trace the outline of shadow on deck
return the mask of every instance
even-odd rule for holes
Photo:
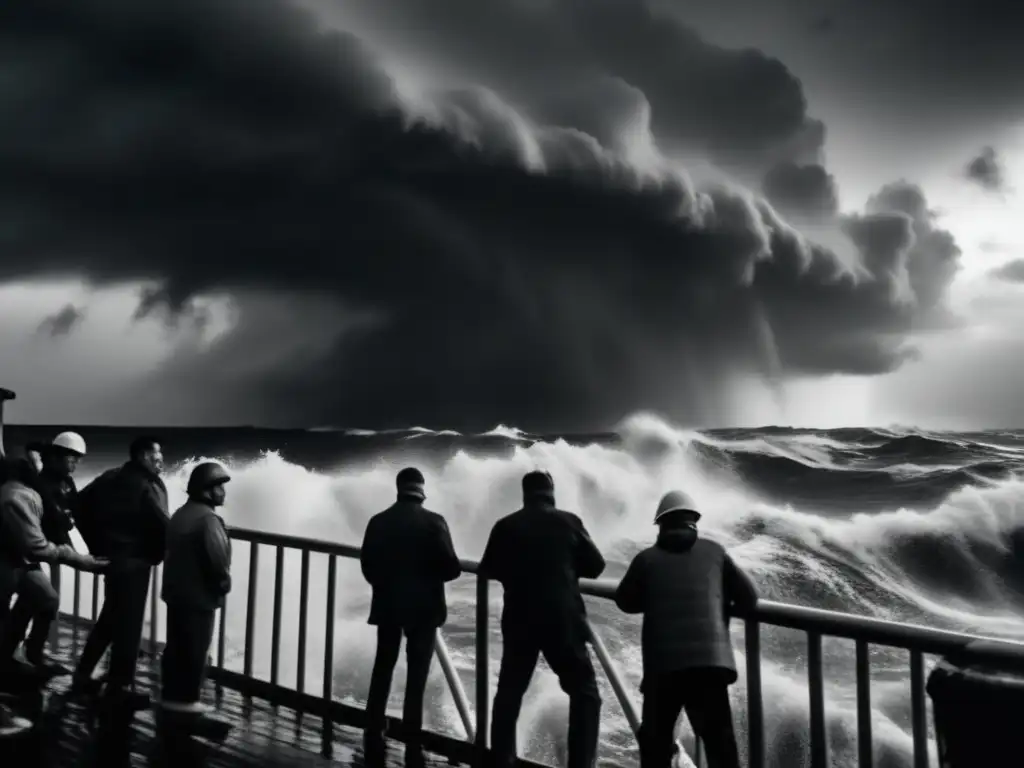
[[[361,765],[361,730],[348,725],[334,724],[333,756],[328,758],[321,755],[322,721],[319,717],[272,704],[208,682],[203,700],[217,707],[220,715],[235,726],[221,745],[196,740],[203,764],[212,768],[243,766],[274,768],[289,766],[297,768]],[[36,721],[38,734],[42,740],[44,764],[48,768],[111,768],[109,759],[99,759],[95,752],[96,732],[91,723],[91,711],[81,704],[68,701],[66,694],[70,678],[58,678],[48,684],[36,702],[22,701],[14,709]],[[153,710],[137,713],[130,732],[127,755],[122,765],[143,766],[163,764],[152,758],[156,752],[156,727]],[[52,657],[72,667],[74,663],[74,648],[83,645],[86,628],[80,626],[78,643],[73,642],[75,629],[69,622],[61,622],[58,643],[50,646]],[[137,681],[140,689],[158,695],[158,676],[147,656],[139,660]],[[389,744],[389,765],[398,766],[402,763],[400,746]],[[429,760],[428,765],[440,765],[439,760]]]

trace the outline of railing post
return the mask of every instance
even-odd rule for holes
[[[873,762],[873,751],[870,665],[868,644],[859,639],[856,643],[856,685],[857,707],[858,755],[858,768],[872,768]]]
[[[284,561],[284,548],[280,545],[276,546],[275,564],[274,591],[272,628],[271,651],[271,684],[275,686],[278,684],[279,670],[280,642],[282,611],[283,571]]]
[[[435,651],[444,675],[448,684],[467,737],[467,742],[475,742],[475,731],[467,698],[460,679],[455,669],[440,629],[438,629],[435,638]]]
[[[911,650],[910,655],[912,717],[912,730],[914,761],[914,768],[928,768],[929,764],[928,743],[928,734],[925,681],[924,657],[921,651]]]
[[[72,653],[77,659],[79,646],[79,634],[81,602],[81,571],[76,568],[73,571],[74,576],[73,593],[73,606],[74,624],[72,638]]]
[[[763,697],[761,671],[760,622],[755,618],[745,620],[745,641],[748,718],[748,768],[765,768]]]
[[[252,677],[253,656],[255,641],[255,621],[257,608],[258,574],[259,545],[253,542],[250,546],[249,567],[249,573],[247,589],[247,601],[244,654],[243,661],[243,674],[248,678]]]
[[[488,762],[489,707],[490,709],[489,678],[489,583],[485,576],[478,575],[476,591],[476,738],[476,768],[485,768]]]
[[[812,768],[829,768],[829,746],[827,736],[824,700],[822,634],[808,631],[808,678],[810,713],[810,748]]]
[[[150,648],[151,658],[155,661],[158,651],[158,633],[159,625],[158,610],[160,595],[159,581],[160,573],[160,569],[155,566],[151,570],[150,601]]]
[[[309,587],[310,551],[303,548],[301,555],[299,618],[296,675],[296,689],[300,694],[305,692],[307,634]]]
[[[328,566],[328,581],[327,604],[325,635],[325,658],[323,676],[322,754],[327,758],[331,758],[333,754],[333,659],[335,624],[336,583],[337,579],[337,559],[336,555],[330,555]]]

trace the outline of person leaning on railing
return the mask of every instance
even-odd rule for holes
[[[600,577],[606,563],[578,516],[556,508],[553,477],[546,472],[534,471],[522,477],[523,508],[499,520],[493,528],[479,566],[480,575],[500,582],[504,590],[504,605],[501,623],[503,651],[493,710],[491,745],[496,767],[514,765],[516,758],[516,728],[522,702],[541,652],[570,700],[568,739],[568,768],[592,768],[595,764],[599,732],[601,700],[588,647],[590,632],[578,579]]]
[[[753,582],[735,563],[720,544],[698,537],[697,523],[701,517],[692,499],[681,491],[671,491],[662,498],[654,518],[659,530],[656,544],[636,555],[618,586],[615,601],[625,613],[642,613],[643,710],[639,737],[641,768],[670,768],[675,745],[675,726],[684,707],[693,729],[705,745],[708,768],[740,768],[728,689],[738,678],[728,625],[731,611],[747,614],[757,606],[758,596]]]
[[[59,605],[57,594],[47,580],[35,578],[35,565],[46,562],[53,568],[65,563],[87,571],[102,571],[109,563],[105,560],[75,551],[69,544],[57,544],[48,540],[42,531],[43,500],[36,488],[38,480],[34,469],[27,459],[10,464],[7,478],[0,490],[0,688],[18,678],[14,653],[24,634],[24,624],[11,621],[10,600],[15,593],[19,595],[19,603],[34,621],[50,623],[57,616]]]

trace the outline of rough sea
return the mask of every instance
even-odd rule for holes
[[[607,578],[619,577],[634,554],[654,540],[653,510],[661,493],[679,487],[693,494],[703,508],[702,533],[723,543],[739,564],[752,574],[764,598],[1024,641],[1024,532],[1024,432],[938,433],[907,429],[842,429],[823,431],[782,428],[697,432],[678,429],[653,417],[639,416],[626,421],[615,434],[537,437],[504,427],[475,436],[417,428],[383,433],[351,430],[163,429],[172,506],[183,502],[185,480],[196,461],[216,457],[234,472],[224,513],[229,525],[359,544],[368,518],[392,502],[394,474],[405,465],[418,465],[428,478],[428,506],[447,516],[460,557],[478,559],[494,520],[518,507],[521,475],[534,468],[548,469],[555,478],[559,505],[580,514],[608,561]],[[770,766],[796,768],[807,763],[806,637],[801,632],[765,627],[762,638],[765,714]],[[360,704],[365,702],[375,638],[367,623],[369,592],[354,561],[339,561],[333,677],[336,698]],[[911,766],[908,653],[876,648],[871,655],[876,766]],[[851,641],[825,640],[826,702],[833,766],[856,765],[854,647]],[[568,703],[543,663],[531,683],[520,724],[520,751],[533,759],[561,762]],[[639,622],[602,601],[587,598],[591,617],[639,702]],[[471,700],[474,692],[474,581],[466,576],[449,587],[450,619],[444,635]],[[306,690],[321,689],[324,647],[326,563],[312,557]],[[604,698],[601,758],[611,764],[635,764],[635,743],[612,689],[599,671]],[[103,469],[121,461],[135,429],[82,427],[91,450],[78,475],[80,487]],[[294,685],[297,642],[299,556],[286,557],[282,636],[281,682]],[[255,664],[256,674],[269,679],[274,557],[266,547],[260,559]],[[228,603],[228,667],[241,670],[249,547],[236,543],[233,598]],[[464,734],[442,673],[435,663],[428,692],[427,726],[460,737]],[[51,438],[55,428],[8,427],[7,450],[16,451],[26,440]],[[492,678],[496,678],[500,653],[500,587],[492,588]],[[746,749],[745,687],[742,675],[732,692],[742,751]],[[399,715],[405,671],[396,674],[391,710]],[[742,623],[732,623],[738,662],[744,668]],[[86,577],[82,602],[88,612],[91,584]],[[63,595],[64,610],[73,607],[70,588]],[[683,724],[683,744],[692,744]]]

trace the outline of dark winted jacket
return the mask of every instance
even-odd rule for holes
[[[57,475],[45,466],[36,481],[36,486],[44,505],[41,527],[47,539],[58,545],[72,545],[70,532],[75,526],[75,519],[78,509],[78,491],[73,479]]]
[[[590,638],[586,623],[586,611],[578,582],[580,578],[596,578],[603,572],[606,562],[577,515],[557,509],[552,503],[532,502],[517,511],[499,520],[493,528],[480,563],[480,574],[500,582],[504,588],[503,633],[546,639],[550,641],[578,641]]]
[[[641,552],[634,558],[617,589],[616,602],[620,609],[628,613],[643,613],[642,646],[644,677],[697,668],[724,668],[736,674],[736,666],[728,629],[729,608],[747,612],[757,604],[757,592],[750,578],[738,568],[720,544],[698,537],[696,529],[683,529],[661,531],[655,545]]]
[[[122,467],[106,472],[83,489],[80,496],[79,513],[79,529],[91,552],[116,560],[141,560],[155,566],[163,561],[166,547],[167,532],[170,520],[166,487],[162,479],[137,462],[129,461]]]
[[[208,504],[190,499],[171,516],[167,534],[167,545],[163,573],[162,598],[168,605],[200,611],[213,611],[223,606],[225,597],[231,590],[231,544],[221,517]]]
[[[442,516],[425,508],[417,501],[401,499],[393,505],[372,517],[367,525],[360,556],[361,571],[372,588],[372,599],[368,622],[372,625],[395,626],[405,629],[437,628],[447,620],[447,606],[444,585],[461,575],[461,566],[455,552],[447,523]]]

